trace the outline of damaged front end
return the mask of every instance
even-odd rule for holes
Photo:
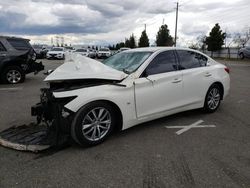
[[[29,125],[19,126],[12,127],[0,133],[0,144],[7,147],[19,150],[30,151],[34,152],[44,150],[54,146],[64,146],[71,139],[70,135],[71,125],[76,113],[65,107],[69,103],[74,101],[78,96],[79,92],[73,92],[76,90],[103,85],[115,85],[121,87],[126,87],[119,83],[128,76],[125,73],[115,70],[89,58],[77,56],[59,67],[46,77],[45,81],[49,83],[49,88],[41,88],[41,94],[39,103],[31,107],[31,115],[36,117],[37,122]],[[70,96],[61,94],[59,98],[54,96],[61,92],[65,94],[69,90]]]
[[[40,102],[36,104],[37,105],[31,107],[31,114],[32,116],[36,116],[37,120],[37,124],[43,123],[48,126],[47,127],[61,132],[68,133],[70,129],[70,125],[72,121],[73,116],[73,112],[63,107],[66,104],[75,98],[77,97],[75,96],[63,98],[56,98],[53,96],[53,92],[54,91],[49,88],[42,88],[41,91]]]
[[[73,119],[74,113],[64,108],[64,104],[65,105],[76,97],[69,97],[57,99],[53,96],[53,90],[50,88],[42,88],[41,91],[40,102],[35,105],[31,107],[31,115],[36,116],[37,122],[35,123],[31,123],[28,125],[14,126],[0,132],[0,144],[6,147],[14,149],[23,151],[27,151],[38,152],[53,147],[61,147],[68,143],[70,136],[70,126]]]

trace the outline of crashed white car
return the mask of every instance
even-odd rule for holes
[[[52,49],[48,51],[46,55],[47,59],[64,59],[65,57],[65,49],[62,47],[53,47]]]
[[[123,130],[140,123],[145,122],[172,114],[192,109],[201,108],[208,112],[214,112],[219,106],[221,101],[229,92],[230,84],[229,71],[227,67],[219,63],[207,56],[195,50],[179,48],[157,47],[152,48],[141,48],[129,50],[119,53],[107,59],[102,63],[98,61],[78,55],[72,55],[64,64],[59,67],[44,80],[49,83],[50,87],[42,90],[41,102],[32,108],[32,114],[38,117],[38,120],[42,120],[50,124],[54,122],[59,122],[60,128],[70,133],[74,140],[81,145],[95,145],[104,141],[111,133],[114,129],[119,130]]]

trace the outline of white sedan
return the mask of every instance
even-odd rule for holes
[[[88,49],[80,48],[81,49],[76,49],[73,53],[82,55],[83,56],[87,56],[88,58],[89,54],[89,50]]]
[[[45,81],[50,83],[50,88],[44,89],[42,96],[42,102],[32,110],[34,115],[38,116],[38,118],[48,122],[60,122],[60,126],[66,128],[76,142],[82,145],[95,145],[104,141],[111,133],[115,129],[124,130],[137,124],[187,110],[202,108],[209,113],[214,112],[219,106],[221,101],[228,94],[230,87],[229,69],[225,66],[198,51],[182,48],[160,47],[155,47],[151,48],[141,48],[129,50],[119,53],[107,59],[102,63],[95,60],[78,55],[74,60],[63,64],[47,77]]]
[[[98,50],[97,57],[100,58],[106,58],[111,56],[111,52],[109,48],[102,48]]]
[[[46,55],[47,59],[64,59],[65,57],[65,49],[62,47],[53,47],[52,49],[48,51]]]

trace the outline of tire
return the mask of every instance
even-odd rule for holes
[[[2,79],[3,83],[10,84],[16,84],[24,82],[25,78],[25,74],[23,70],[18,66],[10,66],[6,67],[3,71],[1,77],[1,81]]]
[[[245,57],[243,53],[240,53],[239,55],[240,59],[244,59],[244,57]]]
[[[208,90],[208,91],[205,98],[204,106],[203,108],[205,112],[212,113],[216,111],[220,105],[220,104],[222,97],[222,92],[220,86],[216,85],[218,84],[213,84]]]
[[[115,112],[112,106],[107,103],[99,101],[95,102],[93,102],[86,105],[79,110],[76,115],[72,123],[71,130],[71,135],[74,140],[74,141],[83,146],[93,146],[102,143],[111,133],[116,123]]]

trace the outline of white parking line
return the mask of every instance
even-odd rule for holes
[[[22,87],[17,87],[15,88],[0,88],[0,91],[15,91],[22,90],[24,88]]]
[[[176,134],[179,135],[191,129],[192,128],[204,128],[213,127],[217,127],[214,125],[198,125],[204,122],[203,120],[200,120],[190,125],[184,126],[164,126],[167,128],[181,128],[181,130],[177,131]]]

